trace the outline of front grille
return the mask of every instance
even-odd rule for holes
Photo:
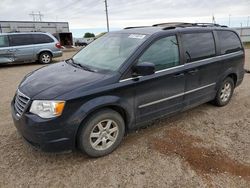
[[[14,104],[16,112],[17,112],[17,116],[19,116],[20,117],[24,112],[25,111],[30,100],[30,98],[26,96],[26,95],[22,93],[18,90],[16,94],[15,100]]]

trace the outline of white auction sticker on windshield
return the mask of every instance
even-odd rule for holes
[[[131,36],[130,34],[128,38],[142,39],[147,35],[135,34],[131,34]]]

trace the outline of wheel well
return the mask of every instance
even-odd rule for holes
[[[38,54],[37,58],[39,59],[40,55],[45,52],[49,53],[51,56],[52,58],[53,56],[53,54],[49,51],[42,51]]]
[[[231,74],[229,74],[228,77],[232,78],[234,82],[234,85],[236,85],[237,81],[237,75],[233,73]]]
[[[122,117],[124,121],[125,125],[125,131],[126,133],[128,129],[127,124],[128,120],[127,119],[126,111],[121,107],[113,105],[107,105],[109,106],[105,106],[94,110],[87,114],[87,115],[84,119],[80,124],[77,130],[75,140],[76,148],[77,146],[77,138],[83,122],[87,120],[91,115],[101,110],[106,109],[111,109],[119,113]]]

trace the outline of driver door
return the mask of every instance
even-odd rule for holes
[[[153,44],[149,46],[139,59],[137,63],[149,62],[154,64],[156,72],[152,75],[144,76],[139,78],[136,84],[135,90],[136,94],[135,106],[136,120],[137,123],[142,123],[149,120],[154,119],[161,116],[173,113],[179,111],[183,109],[183,100],[185,84],[185,80],[184,67],[181,65],[180,60],[179,44],[178,43],[177,36],[173,35],[158,39]]]

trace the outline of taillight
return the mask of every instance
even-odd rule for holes
[[[60,49],[61,49],[61,47],[60,43],[56,43],[55,46]]]

